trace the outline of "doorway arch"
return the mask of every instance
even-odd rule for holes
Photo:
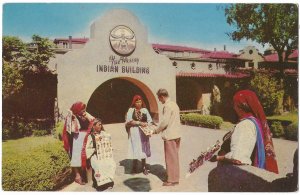
[[[92,94],[88,102],[87,107],[87,111],[94,116],[102,119],[103,123],[107,124],[114,123],[121,123],[125,122],[126,113],[131,104],[132,99],[134,95],[139,94],[143,99],[146,105],[146,107],[149,111],[152,117],[155,119],[157,118],[158,109],[158,105],[155,97],[149,87],[140,81],[129,77],[119,77],[117,78],[109,79],[96,88]]]

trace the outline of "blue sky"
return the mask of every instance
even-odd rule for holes
[[[152,3],[132,3],[128,4],[122,3],[111,3],[113,4],[103,3],[7,3],[3,5],[3,22],[2,31],[3,35],[8,35],[17,36],[26,41],[29,41],[32,35],[36,34],[53,39],[56,38],[67,38],[70,34],[74,37],[89,37],[89,29],[92,22],[106,12],[114,8],[124,8],[134,13],[147,28],[150,42],[155,43],[178,45],[196,47],[211,50],[215,49],[222,50],[225,44],[228,51],[232,52],[236,52],[246,46],[251,45],[257,46],[261,53],[263,51],[262,46],[249,41],[233,42],[225,33],[230,32],[233,28],[227,25],[223,7],[227,4],[179,3],[164,4]]]

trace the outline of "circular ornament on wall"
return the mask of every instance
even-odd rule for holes
[[[115,53],[121,56],[128,56],[132,54],[136,47],[136,38],[134,32],[128,27],[123,25],[119,25],[112,29],[110,33],[109,39],[111,47]]]

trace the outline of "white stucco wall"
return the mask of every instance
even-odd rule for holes
[[[258,50],[254,47],[256,46],[249,46],[245,47],[242,51],[242,54],[239,56],[242,58],[252,60],[254,67],[255,68],[257,69],[258,67],[258,62],[260,62],[264,60],[264,59],[261,54],[259,54]],[[246,62],[246,67],[249,67],[249,62]]]
[[[176,60],[177,64],[177,66],[176,71],[179,72],[200,73],[219,74],[225,74],[226,72],[224,68],[225,65],[223,63],[219,63],[218,66],[217,66],[215,62],[210,62],[188,61],[182,61]],[[191,64],[194,63],[195,65],[194,69],[191,68]],[[211,64],[211,69],[209,69],[209,64]]]
[[[147,96],[155,97],[156,102],[161,110],[161,104],[157,101],[156,93],[159,88],[164,88],[168,90],[171,98],[176,101],[176,78],[175,69],[172,65],[172,62],[165,56],[155,53],[150,43],[148,43],[147,30],[133,14],[126,10],[119,9],[115,10],[111,10],[95,21],[91,26],[91,35],[90,39],[82,49],[73,50],[58,58],[53,63],[57,63],[58,83],[58,105],[61,113],[65,115],[66,111],[74,102],[79,100],[87,103],[90,97],[96,88],[106,81],[115,78],[124,78],[133,82],[139,86],[147,86],[150,90],[142,89]],[[97,71],[97,65],[104,67],[112,64],[109,57],[113,56],[117,59],[121,58],[112,49],[110,45],[109,38],[111,30],[119,25],[124,25],[130,28],[134,33],[136,37],[136,47],[133,53],[127,57],[135,62],[127,62],[115,65],[119,67],[118,72],[105,72]],[[143,67],[148,68],[150,74],[132,73],[122,73],[122,67],[132,67],[130,68]],[[157,110],[152,110],[152,112],[157,112]]]

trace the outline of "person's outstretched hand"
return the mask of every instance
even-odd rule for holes
[[[145,127],[149,124],[146,124],[148,123],[142,122],[141,121],[140,126]]]
[[[213,155],[211,159],[208,161],[212,162],[216,162],[217,160],[217,155]]]

